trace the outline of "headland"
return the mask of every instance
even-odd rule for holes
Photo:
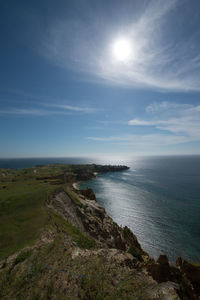
[[[124,171],[128,170],[128,166],[104,166],[92,164],[93,165],[57,165],[39,166],[22,170],[0,169],[0,212],[1,216],[0,227],[1,242],[0,249],[0,299],[7,299],[155,299],[197,299],[200,295],[200,265],[177,258],[176,266],[171,265],[165,255],[160,255],[157,262],[143,250],[134,234],[128,227],[120,227],[107,215],[104,208],[99,205],[92,189],[78,190],[76,184],[81,181],[93,179],[98,173]]]

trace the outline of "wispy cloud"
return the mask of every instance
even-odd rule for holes
[[[156,102],[152,103],[145,108],[147,109],[145,109],[147,113],[152,113],[152,114],[164,112],[165,114],[168,112],[170,112],[171,115],[174,111],[176,114],[178,109],[179,111],[180,112],[188,109],[195,108],[189,104],[176,103],[164,101],[162,102]],[[198,109],[198,105],[197,107],[194,109]]]
[[[142,126],[146,128],[146,133],[135,134],[131,135],[127,135],[127,134],[115,136],[97,137],[88,137],[89,140],[98,141],[110,142],[115,143],[119,143],[125,145],[138,145],[146,147],[149,146],[157,146],[174,145],[192,142],[200,142],[200,106],[198,105],[183,104],[177,103],[163,102],[159,103],[155,102],[146,107],[146,119],[133,119],[128,121],[127,125],[135,127]],[[150,126],[153,130],[152,134],[152,130],[148,133]]]
[[[43,103],[42,105],[49,107],[53,107],[55,108],[67,110],[67,111],[78,112],[91,113],[96,111],[96,109],[89,107],[74,106],[62,104],[49,104]]]
[[[188,38],[179,34],[179,38],[171,33],[170,38],[166,33],[168,26],[165,25],[170,23],[172,16],[171,12],[176,9],[179,14],[182,11],[176,7],[182,5],[181,1],[175,0],[161,1],[163,0],[150,0],[142,12],[138,12],[137,17],[133,18],[132,22],[127,22],[123,15],[120,23],[112,27],[107,19],[101,18],[97,11],[92,13],[96,16],[93,20],[89,15],[87,23],[82,18],[70,20],[56,20],[50,27],[41,39],[40,52],[54,63],[62,67],[71,69],[91,75],[87,76],[88,80],[94,80],[94,76],[107,82],[118,85],[169,90],[193,91],[200,90],[199,80],[200,72],[200,58],[198,45],[196,42],[196,34],[199,28]],[[113,60],[110,48],[111,48],[112,40],[121,36],[125,36],[131,40],[134,54],[131,61],[127,63],[120,63]],[[133,3],[132,9],[134,13],[135,8]]]
[[[78,113],[91,113],[96,111],[95,109],[86,107],[82,107],[58,104],[37,103],[37,105],[33,105],[38,107],[40,108],[19,108],[1,109],[0,111],[0,115],[15,115],[34,116],[42,116],[61,115],[66,115]],[[45,109],[39,107],[41,107],[48,107]],[[52,109],[52,108],[56,108],[57,109]]]
[[[158,145],[161,146],[177,144],[184,143],[188,141],[189,140],[185,137],[180,135],[173,136],[165,134],[148,134],[144,135],[124,135],[118,136],[98,137],[88,137],[87,139],[89,140],[103,142],[109,142],[126,145],[141,146],[145,147],[151,145],[149,146],[154,146]]]
[[[11,109],[0,110],[0,114],[3,115],[3,114],[10,115],[23,115],[38,116],[42,116],[50,114],[51,112],[45,110],[28,108],[29,109],[25,108],[19,109],[15,108],[11,108]]]
[[[33,106],[36,107],[42,107],[42,108],[36,109],[32,107],[31,109],[29,108],[16,109],[14,108],[10,110],[9,109],[5,110],[1,110],[2,113],[13,113],[20,114],[18,113],[31,114],[39,115],[42,114],[54,114],[65,113],[65,111],[72,112],[89,113],[93,113],[97,111],[97,109],[93,107],[89,107],[84,105],[71,105],[72,101],[55,99],[51,97],[32,94],[23,91],[11,89],[5,90],[11,94],[15,94],[26,98],[26,100],[20,100],[16,101],[12,99],[11,103],[16,102],[21,104],[23,103],[27,103],[27,98],[29,99],[28,103]],[[58,110],[49,110],[52,108],[56,108]],[[73,100],[73,102],[75,101],[77,100]],[[46,109],[44,109],[45,106]]]
[[[156,103],[156,102],[146,107],[146,111],[149,115],[147,120],[134,119],[129,121],[128,124],[134,126],[152,126],[160,130],[167,131],[172,134],[176,135],[180,134],[185,137],[188,142],[193,141],[200,141],[200,106],[196,105],[173,103],[166,102]],[[150,114],[150,119],[148,118]]]

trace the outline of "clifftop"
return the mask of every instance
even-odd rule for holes
[[[197,299],[200,294],[200,267],[178,258],[177,267],[170,265],[166,256],[162,254],[156,262],[142,249],[135,236],[128,227],[120,227],[106,214],[105,209],[98,204],[92,190],[80,191],[75,190],[72,184],[77,181],[90,179],[94,177],[95,173],[113,171],[127,170],[127,166],[106,166],[92,165],[82,166],[57,165],[53,166],[43,166],[21,170],[0,170],[0,212],[4,220],[0,225],[4,225],[5,236],[0,230],[1,238],[1,254],[2,260],[0,264],[0,299],[7,299]],[[13,240],[7,238],[8,233]],[[20,241],[19,245],[12,246],[16,243]]]

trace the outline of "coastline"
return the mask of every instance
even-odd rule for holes
[[[173,199],[166,206],[164,200],[168,201],[164,194],[160,194],[160,198],[150,198],[150,193],[143,194],[138,190],[143,188],[142,177],[139,177],[138,184],[133,181],[136,179],[134,172],[129,176],[122,172],[122,175],[118,174],[111,175],[104,173],[95,180],[88,180],[85,184],[84,180],[80,185],[80,190],[88,187],[92,188],[97,196],[98,203],[104,207],[109,215],[120,225],[127,226],[135,233],[143,247],[151,256],[157,259],[161,253],[166,253],[172,265],[176,263],[176,259],[180,256],[189,261],[192,261],[200,263],[200,254],[198,251],[198,236],[193,243],[192,239],[193,235],[189,234],[186,227],[181,227],[181,225],[184,221],[184,213],[187,214],[185,207],[187,207],[186,199],[183,198],[184,207],[180,211],[181,198],[177,207],[175,207],[176,203],[175,201],[179,199],[176,194],[172,195],[168,194],[167,197]],[[182,215],[177,220],[172,216],[178,212]],[[129,213],[133,218],[133,223],[126,210],[130,208]],[[174,223],[171,223],[170,214],[173,218]],[[190,209],[191,205],[188,198],[188,204]],[[198,210],[196,210],[194,217],[198,214]],[[186,225],[191,223],[188,219]],[[145,196],[143,200],[140,196]],[[188,215],[193,212],[188,211]],[[194,230],[199,230],[197,226]],[[149,184],[146,188],[151,187]],[[162,209],[166,207],[166,211]],[[170,223],[166,223],[168,219]],[[158,197],[160,191],[163,190],[158,191]],[[137,191],[139,196],[137,198]],[[134,188],[136,192],[134,194]],[[161,206],[156,206],[161,204]]]
[[[124,294],[132,296],[135,276],[139,279],[139,293],[144,292],[144,296],[138,299],[167,299],[158,297],[164,292],[170,300],[187,299],[193,300],[199,292],[198,288],[200,267],[181,258],[177,260],[176,266],[170,264],[166,255],[162,255],[156,260],[143,250],[134,233],[126,226],[119,226],[106,212],[103,206],[98,203],[92,189],[80,190],[74,188],[77,184],[95,178],[94,171],[103,172],[127,170],[126,166],[114,166],[84,165],[77,166],[69,165],[63,166],[44,166],[32,169],[20,170],[7,170],[5,177],[0,171],[0,176],[2,188],[1,192],[4,196],[13,191],[14,201],[20,197],[26,188],[31,198],[30,189],[33,194],[32,200],[35,201],[35,216],[41,215],[41,220],[45,220],[42,212],[46,212],[45,227],[38,228],[38,223],[36,218],[30,220],[26,218],[26,224],[22,227],[20,232],[15,219],[13,224],[16,228],[17,237],[14,243],[24,237],[24,226],[30,229],[35,221],[39,239],[32,244],[27,239],[27,247],[18,248],[18,252],[11,249],[10,256],[6,255],[0,266],[0,272],[9,278],[12,271],[12,281],[16,275],[16,280],[22,274],[26,275],[30,268],[35,266],[35,257],[41,258],[39,265],[46,263],[59,269],[63,265],[68,261],[71,271],[85,274],[87,267],[90,272],[96,270],[95,276],[101,273],[100,265],[88,265],[89,261],[93,263],[100,258],[104,261],[103,265],[108,267],[106,273],[113,269],[115,273],[110,273],[110,278],[114,278],[121,270],[117,281],[112,281],[105,287],[108,293],[124,282],[130,285]],[[79,278],[74,278],[75,282],[70,284],[71,280],[68,276],[49,269],[44,268],[42,279],[34,278],[34,285],[41,287],[41,281],[46,285],[46,280],[53,279],[57,286],[62,287],[65,293],[67,285],[62,282],[69,282],[68,291],[74,292],[74,285],[77,295],[83,287]],[[44,205],[38,210],[38,186],[43,189]],[[25,293],[22,289],[16,291],[10,280],[2,293],[16,292]],[[26,209],[25,214],[29,213],[33,214],[33,207],[27,206],[27,197],[22,197]],[[30,289],[29,282],[24,282],[28,293]],[[13,246],[13,240],[7,239],[7,245]],[[127,281],[127,274],[132,275],[134,271],[134,277]],[[16,180],[21,189],[16,189]],[[117,299],[126,299],[120,295]],[[7,237],[5,230],[1,233]],[[13,209],[16,215],[15,204]],[[92,279],[91,288],[94,288]],[[43,256],[44,252],[49,254]],[[54,286],[55,295],[57,291]],[[49,192],[47,197],[47,187]],[[9,210],[13,208],[9,205]],[[21,205],[19,212],[21,214]]]
[[[73,184],[72,182],[72,186],[75,190],[79,191],[80,190],[79,185],[80,182],[74,182]]]
[[[72,187],[72,183],[76,183],[73,187],[77,191],[82,188],[86,188],[90,186],[90,181],[91,181],[91,186],[92,188],[94,182],[102,182],[102,180],[93,181],[92,182],[91,180],[95,178],[98,174],[95,174],[94,169],[96,168],[100,168],[103,166],[99,166],[94,164],[89,164],[91,165],[84,165],[84,169],[86,170],[86,172],[82,172],[76,176],[75,177],[71,176],[73,172],[66,172],[66,178],[64,179],[61,178],[61,175],[57,176],[55,176],[55,182],[52,182],[52,184],[58,184],[62,182],[71,182]],[[190,261],[195,261],[200,262],[198,254],[194,257],[193,258],[190,254],[185,256],[183,252],[176,251],[176,255],[174,255],[171,259],[170,254],[166,249],[166,247],[162,247],[166,244],[163,241],[159,246],[159,251],[155,252],[153,251],[149,251],[148,246],[146,247],[143,246],[145,250],[151,254],[154,258],[158,257],[160,253],[167,253],[169,256],[169,260],[173,263],[175,263],[177,257],[180,256]],[[140,242],[143,245],[148,245],[148,239],[147,241],[146,239],[144,244],[142,243],[142,239],[137,231],[137,226],[133,226],[131,227],[128,222],[118,222],[117,218],[114,217],[112,213],[109,212],[109,208],[107,208],[105,202],[104,204],[101,198],[99,202],[102,206],[106,208],[108,214],[119,224],[128,225],[139,238]],[[30,168],[30,170],[34,170],[37,169],[37,171],[34,175],[36,176],[37,180],[39,180],[43,178],[45,181],[45,177],[43,177],[41,173],[43,169],[50,169],[59,166],[62,170],[64,166],[72,166],[72,165],[66,165],[58,164],[52,165],[52,164],[47,166],[43,165],[37,166],[39,167]],[[78,169],[83,165],[73,165],[74,171],[79,173]],[[127,190],[125,194],[123,197],[127,195],[129,195],[128,196],[130,200],[132,196],[131,193],[127,194]],[[177,249],[185,249],[182,247],[180,248],[179,244],[176,243],[175,246],[178,246]],[[24,172],[27,169],[24,169],[24,171],[18,169],[18,171],[16,169],[16,172]],[[15,172],[15,171],[14,169],[8,169],[10,173],[11,172]],[[84,185],[84,181],[89,181],[85,186]],[[122,215],[123,211],[123,206],[122,209],[119,213]],[[116,206],[116,201],[114,200],[113,204],[111,204]],[[150,244],[150,249],[153,249],[153,245]],[[119,181],[118,181],[116,186],[116,190],[117,190]],[[135,204],[140,205],[139,201],[138,200]],[[91,169],[91,172],[88,172],[88,168]],[[119,176],[117,175],[118,178],[122,178],[121,177],[120,173]],[[116,200],[118,196],[118,195],[116,194],[115,198]],[[111,187],[111,191],[113,187],[109,186],[109,190]],[[110,177],[114,178],[117,176],[112,176]],[[109,166],[110,169],[112,169],[112,166]],[[100,186],[97,185],[97,188],[100,188]],[[110,199],[106,199],[110,201],[111,201],[112,198]],[[188,246],[190,243],[190,241],[188,241]],[[105,172],[106,178],[107,176]],[[127,178],[131,178],[129,177],[127,176]],[[111,193],[111,197],[112,195],[112,191]],[[120,203],[118,200],[118,204]],[[2,172],[4,173],[3,169]],[[142,204],[145,205],[145,203]],[[83,182],[83,187],[82,185]],[[126,185],[125,188],[126,190]],[[107,195],[102,195],[105,196]],[[140,223],[140,218],[139,221]]]
[[[87,181],[91,181],[97,177],[99,173],[97,172],[95,172],[93,173],[94,177],[93,178],[85,179],[87,180],[77,181],[73,182],[72,185],[73,188],[78,191],[81,191],[80,185],[85,182]]]

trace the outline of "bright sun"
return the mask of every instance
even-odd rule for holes
[[[122,38],[115,41],[112,47],[112,52],[115,59],[122,62],[126,62],[126,61],[130,60],[132,52],[132,49],[131,44],[129,40],[124,38]]]

